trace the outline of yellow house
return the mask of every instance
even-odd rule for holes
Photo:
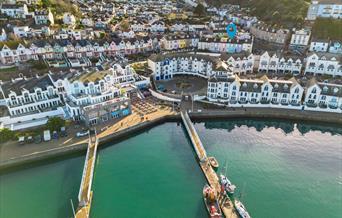
[[[177,19],[186,19],[189,17],[183,13],[171,13],[166,17],[170,20]]]
[[[179,48],[186,48],[186,39],[180,39],[178,40]]]

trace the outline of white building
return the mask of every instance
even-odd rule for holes
[[[166,28],[164,22],[159,20],[157,21],[156,21],[152,23],[151,23],[150,27],[150,31],[153,32],[164,32]]]
[[[7,36],[6,32],[2,27],[0,37],[0,41],[6,41],[7,40]]]
[[[338,41],[332,41],[329,46],[329,53],[337,54],[342,55],[342,43]]]
[[[40,77],[36,77],[28,79],[24,78],[13,79],[11,82],[3,83],[0,88],[2,93],[5,98],[6,103],[10,116],[22,116],[31,114],[36,113],[40,113],[55,109],[61,105],[61,100],[58,95],[57,91],[48,75]]]
[[[308,107],[315,107],[326,108],[335,109],[339,108],[342,109],[342,85],[327,83],[322,83],[318,82],[313,78],[314,79],[310,80],[306,88],[305,103]]]
[[[329,47],[329,40],[321,40],[313,39],[310,44],[309,51],[314,52],[327,52]]]
[[[27,26],[17,26],[13,27],[13,32],[16,37],[21,38],[28,37],[28,36],[30,33],[30,28]]]
[[[239,74],[237,75],[243,74],[252,73],[254,68],[255,60],[255,58],[253,54],[248,55],[250,56],[245,56],[239,57],[241,56],[236,57],[232,56],[229,57],[226,62],[231,71],[235,74]]]
[[[342,1],[338,0],[312,0],[308,10],[307,17],[308,20],[314,20],[318,17],[329,18],[338,19],[342,18],[342,12],[341,14],[342,8]]]
[[[342,67],[340,61],[340,57],[336,56],[338,55],[326,54],[328,53],[322,54],[317,53],[313,53],[307,57],[305,71],[305,73],[316,74],[324,75],[323,74],[334,76],[342,76]]]
[[[269,53],[268,52],[264,52],[260,57],[259,65],[258,70],[260,72],[277,72],[284,73],[299,74],[301,71],[303,66],[302,61],[298,58],[292,58],[278,57],[277,54],[269,55]]]
[[[212,76],[208,81],[207,99],[213,102],[217,102],[229,104],[268,104],[295,105],[297,106],[301,104],[304,88],[293,78],[289,80],[273,80],[269,79],[265,76],[259,79],[242,79],[237,76],[230,77],[228,76]]]
[[[64,13],[63,18],[63,23],[67,25],[74,25],[76,24],[76,20],[75,16],[69,13]]]
[[[188,75],[198,76],[202,77],[207,78],[212,75],[223,74],[228,75],[229,71],[227,64],[214,57],[203,55],[199,55],[183,54],[177,53],[179,54],[159,55],[153,55],[149,57],[148,61],[148,65],[153,75],[156,80],[160,80],[171,79],[175,75],[179,74]]]
[[[21,5],[11,4],[0,4],[0,10],[1,14],[5,14],[10,17],[17,18],[25,18],[28,13],[28,9],[26,4]]]
[[[311,31],[308,29],[300,29],[302,30],[297,30],[292,34],[290,43],[290,47],[295,49],[297,48],[301,49],[305,49],[308,45],[310,40],[311,35]]]
[[[36,24],[39,25],[46,24],[53,25],[54,23],[54,18],[52,13],[50,9],[46,10],[35,10],[34,13],[34,19]]]

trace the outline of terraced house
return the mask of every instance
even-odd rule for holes
[[[236,39],[215,38],[214,38],[200,38],[199,42],[198,43],[198,49],[212,52],[216,52],[233,53],[247,52],[251,53],[252,51],[253,43],[253,39],[238,40]]]
[[[326,108],[335,109],[339,108],[342,109],[342,85],[327,83],[317,82],[314,78],[312,79],[311,79],[307,85],[306,89],[305,102],[307,106],[311,107],[315,107]]]
[[[291,57],[286,58],[284,57],[278,57],[278,55],[274,53],[275,54],[271,55],[267,52],[264,52],[260,57],[259,65],[258,70],[260,72],[272,72],[289,73],[297,75],[297,74],[301,73],[301,72],[303,65],[302,61],[299,58],[295,57],[291,58]]]
[[[174,75],[180,75],[178,74],[187,75],[199,76],[202,77],[207,78],[212,75],[221,74],[228,74],[229,72],[227,64],[216,58],[210,56],[200,55],[196,55],[177,53],[179,54],[157,55],[153,55],[149,57],[148,61],[148,65],[155,80],[164,80],[173,78]]]
[[[159,42],[156,43],[154,39],[147,37],[132,39],[125,39],[117,38],[107,41],[72,40],[55,40],[50,42],[48,41],[35,41],[27,45],[19,43],[18,46],[10,47],[5,44],[0,51],[0,60],[2,64],[10,64],[32,60],[39,60],[39,58],[50,60],[70,58],[75,58],[85,57],[89,58],[98,57],[102,55],[114,55],[119,53],[128,54],[132,54],[141,53],[152,50],[159,46]]]
[[[242,74],[252,73],[253,71],[255,60],[255,58],[253,54],[248,55],[250,56],[231,56],[225,61],[232,72],[239,75]]]
[[[290,36],[290,31],[286,29],[276,29],[266,25],[266,24],[260,22],[252,25],[250,29],[251,34],[255,36],[255,38],[260,39],[265,41],[283,45]]]
[[[195,34],[190,35],[184,34],[182,35],[178,34],[174,34],[176,35],[171,35],[165,36],[160,40],[161,48],[165,49],[166,50],[171,50],[190,49],[197,48],[199,40],[199,36]]]
[[[207,99],[212,102],[218,102],[228,104],[260,104],[265,104],[298,105],[301,103],[304,90],[302,86],[293,78],[289,80],[273,80],[264,76],[259,79],[242,79],[236,75],[234,76],[213,76],[209,78],[208,82]]]
[[[66,112],[66,116],[75,120],[80,120],[84,121],[86,125],[93,125],[112,119],[118,118],[130,114],[130,101],[125,94],[121,92],[120,88],[114,86],[114,78],[111,71],[102,71],[100,72],[92,72],[74,75],[56,74],[50,74],[50,76],[54,82],[55,85],[62,95],[65,103]]]
[[[325,54],[319,53],[313,53],[308,55],[306,62],[305,74],[312,74],[316,75],[317,74],[322,75],[327,74],[325,75],[338,76],[342,76],[341,56],[333,54],[323,53]]]

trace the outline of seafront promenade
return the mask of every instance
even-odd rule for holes
[[[75,131],[71,130],[72,134],[65,138],[62,138],[48,142],[43,142],[39,144],[35,144],[19,145],[19,143],[13,141],[0,146],[0,170],[17,166],[27,163],[32,162],[46,160],[56,157],[64,156],[68,154],[83,152],[87,151],[88,141],[88,137],[77,138],[75,135]],[[119,138],[125,136],[153,125],[156,123],[161,123],[168,117],[177,115],[170,107],[159,107],[157,111],[143,116],[138,115],[134,110],[130,115],[123,118],[119,121],[113,124],[111,122],[96,126],[100,145],[115,138]]]

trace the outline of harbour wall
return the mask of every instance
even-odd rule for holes
[[[339,114],[305,111],[298,111],[282,109],[248,108],[249,109],[225,110],[214,110],[190,113],[191,120],[196,121],[212,119],[232,119],[241,118],[276,119],[298,121],[312,122],[326,124],[342,124],[342,116]],[[69,155],[82,155],[86,153],[87,147],[87,143],[83,143],[81,144],[71,145],[39,152],[23,156],[6,161],[0,162],[0,172],[22,167],[28,164],[30,164],[53,160],[65,157]],[[99,138],[99,149],[100,149],[130,137],[155,126],[167,122],[180,122],[181,118],[180,114],[176,115],[168,115],[152,120],[146,121],[137,125],[129,127],[123,130]]]

